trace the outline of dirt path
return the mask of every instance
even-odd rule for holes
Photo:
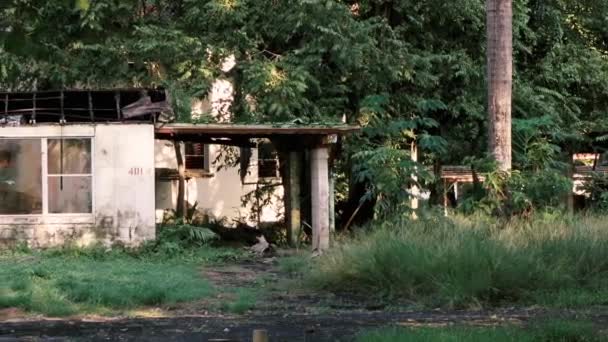
[[[26,321],[0,324],[0,341],[25,340],[68,341],[105,341],[109,340],[132,341],[248,341],[254,329],[267,329],[272,341],[350,341],[353,335],[363,329],[392,325],[434,325],[461,324],[487,325],[524,323],[532,317],[536,317],[543,312],[504,310],[496,311],[464,312],[465,311],[443,312],[438,311],[389,313],[385,312],[361,312],[317,315],[297,314],[226,316],[179,317],[156,319],[131,319],[104,321]]]
[[[236,287],[258,291],[259,297],[253,308],[242,315],[228,314],[219,310],[209,310],[216,305],[208,300],[197,303],[189,303],[167,312],[168,318],[134,318],[85,320],[81,319],[67,320],[22,320],[0,323],[0,342],[11,341],[215,341],[250,341],[253,329],[268,329],[271,341],[349,341],[361,330],[390,325],[416,325],[437,326],[455,324],[488,325],[513,324],[523,324],[534,318],[563,316],[568,317],[577,316],[577,312],[551,312],[540,309],[508,309],[485,311],[392,311],[359,299],[296,291],[278,285],[285,276],[279,273],[271,259],[247,263],[206,268],[202,272],[218,288],[227,292],[218,294],[218,301],[225,300]],[[604,325],[608,322],[608,310],[595,310],[593,320]]]

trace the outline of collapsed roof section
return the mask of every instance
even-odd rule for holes
[[[146,122],[169,121],[174,117],[171,108],[164,90],[156,89],[121,89],[117,90],[71,90],[20,92],[0,92],[0,125],[20,125],[40,123],[71,123],[135,121]]]

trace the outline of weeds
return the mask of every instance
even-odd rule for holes
[[[536,323],[527,329],[519,327],[493,327],[489,328],[473,327],[423,328],[387,328],[364,333],[357,337],[356,342],[390,342],[394,341],[405,342],[411,341],[422,342],[428,341],[439,342],[483,342],[487,341],[502,342],[539,342],[593,342],[608,341],[607,337],[598,333],[592,323],[576,321],[556,321],[551,322]]]
[[[79,312],[102,312],[106,310],[130,309],[140,306],[163,305],[203,298],[211,294],[211,287],[199,274],[196,265],[169,262],[157,262],[143,261],[123,256],[104,260],[87,257],[53,256],[43,256],[34,255],[23,260],[12,258],[0,258],[0,308],[15,307],[52,316],[64,316]]]
[[[333,291],[353,291],[364,294],[385,296],[451,307],[466,307],[517,302],[532,302],[542,297],[548,302],[557,295],[574,291],[605,293],[608,282],[608,232],[604,217],[579,217],[574,219],[546,218],[542,220],[520,221],[498,224],[480,220],[473,222],[438,219],[430,220],[386,222],[369,234],[365,234],[340,246],[319,260],[316,270],[307,276],[312,286]],[[587,302],[600,296],[584,296],[582,302]]]
[[[311,265],[310,255],[304,254],[293,255],[281,258],[278,260],[278,264],[279,268],[282,272],[291,276],[298,276],[306,272]]]
[[[236,292],[236,297],[235,301],[223,303],[222,309],[231,313],[242,314],[254,308],[256,304],[256,296],[251,289],[238,289]]]

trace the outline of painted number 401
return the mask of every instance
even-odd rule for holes
[[[134,176],[144,175],[143,174],[143,168],[136,167],[132,167],[131,169],[130,167],[128,174]]]

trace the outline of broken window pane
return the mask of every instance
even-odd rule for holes
[[[48,139],[48,173],[53,175],[60,174],[91,174],[91,139]]]
[[[91,163],[91,139],[83,138],[71,138],[69,139],[48,139],[48,203],[49,213],[92,213],[92,186]]]
[[[185,143],[185,165],[186,169],[193,170],[207,170],[206,164],[205,145],[201,143]]]
[[[271,143],[260,143],[258,146],[258,177],[263,178],[274,178],[279,176],[278,174],[279,168],[278,155],[276,151]]]
[[[92,199],[91,176],[67,176],[49,176],[48,181],[49,203],[49,213],[92,213]]]
[[[0,139],[0,214],[6,215],[23,214],[42,214],[42,187],[41,164],[41,143],[40,139]]]

